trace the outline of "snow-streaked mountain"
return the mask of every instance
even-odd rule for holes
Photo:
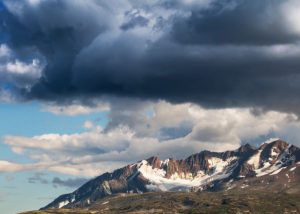
[[[300,167],[300,150],[299,148],[279,139],[273,139],[263,143],[259,148],[254,148],[248,144],[242,146],[238,149],[234,151],[228,151],[220,153],[216,152],[205,151],[192,155],[185,159],[181,160],[168,159],[166,160],[161,160],[157,157],[152,157],[124,167],[116,170],[111,173],[105,173],[91,180],[72,193],[60,196],[51,203],[41,209],[46,209],[66,207],[84,207],[106,196],[117,193],[126,193],[133,192],[140,193],[152,191],[190,191],[217,190],[228,186],[232,183],[254,177],[258,178],[267,176],[271,177],[280,175],[281,171],[287,168],[291,172]]]

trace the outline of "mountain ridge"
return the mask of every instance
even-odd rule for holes
[[[153,156],[145,160],[141,160],[136,163],[117,169],[111,173],[107,172],[89,181],[73,192],[68,194],[62,195],[46,206],[40,209],[71,208],[89,206],[98,200],[107,196],[119,193],[142,193],[155,191],[214,191],[226,188],[231,184],[247,178],[258,178],[267,176],[272,177],[287,167],[300,167],[298,163],[300,160],[300,149],[297,147],[279,139],[273,139],[262,144],[257,148],[253,148],[250,144],[246,144],[233,151],[217,152],[213,152],[205,150],[191,155],[185,159],[177,160],[171,158],[164,160],[160,160],[158,156]]]

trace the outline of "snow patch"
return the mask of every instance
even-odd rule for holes
[[[278,169],[277,167],[273,169],[274,168],[268,168],[272,165],[268,162],[267,162],[265,163],[264,163],[263,167],[259,169],[255,170],[256,175],[257,177],[261,177],[262,176],[270,173]]]
[[[236,187],[236,185],[231,185],[225,190],[230,190]]]
[[[274,142],[275,141],[280,140],[280,138],[271,138],[267,140],[262,143],[261,145],[265,144],[269,144]]]
[[[294,156],[290,157],[289,156],[289,150],[287,149],[278,157],[279,154],[277,154],[277,160],[274,164],[270,165],[272,164],[268,162],[262,163],[264,164],[262,168],[255,170],[256,174],[257,178],[258,177],[268,174],[274,175],[278,173],[283,169],[287,167],[283,167],[286,162],[288,161],[292,161],[296,158]]]
[[[145,159],[138,164],[138,171],[139,171],[144,175],[142,176],[146,177],[151,180],[153,179],[154,180],[160,177],[164,177],[166,173],[163,169],[154,168],[150,165],[148,165],[148,163]]]
[[[288,171],[294,171],[296,168],[297,167],[293,167]]]
[[[271,151],[271,156],[276,156],[277,157],[278,156],[278,152],[276,152],[276,148],[273,147]]]
[[[163,161],[162,160],[161,165],[165,165],[168,166],[169,162],[170,159],[167,159]]]
[[[185,173],[178,174],[177,172],[170,176],[170,178],[166,178],[166,171],[163,169],[153,168],[148,162],[144,160],[138,163],[138,171],[151,183],[145,186],[150,190],[159,191],[171,191],[175,190],[188,191],[193,187],[199,187],[200,185],[207,184],[213,181],[225,178],[231,175],[233,169],[236,165],[235,163],[229,170],[227,166],[237,157],[234,157],[224,161],[218,158],[211,158],[209,161],[210,168],[214,169],[212,174],[208,175],[201,171],[197,172],[197,175],[193,177],[194,176],[190,173],[185,174]]]
[[[229,165],[232,161],[238,159],[235,157],[228,158],[226,161],[221,160],[223,159],[213,157],[208,160],[209,166],[214,168],[214,173],[218,173],[223,172],[225,167]]]
[[[60,202],[58,206],[58,208],[61,208],[65,206],[70,203],[69,200],[65,200],[65,201]]]
[[[249,165],[253,165],[254,167],[254,169],[258,169],[260,161],[260,157],[262,150],[258,150],[256,154],[255,154],[251,157],[250,158],[247,162]]]
[[[272,175],[276,175],[277,174],[285,168],[287,167],[282,167],[284,168],[281,168],[277,170],[270,174]]]
[[[243,189],[249,186],[250,185],[244,184],[240,187]]]

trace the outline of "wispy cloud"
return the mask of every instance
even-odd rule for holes
[[[88,114],[93,113],[105,112],[110,110],[110,108],[109,103],[97,103],[90,106],[86,105],[83,105],[79,103],[77,104],[70,104],[60,105],[48,103],[49,104],[44,104],[41,111],[50,112],[56,115],[64,115],[71,116]]]
[[[45,178],[46,174],[44,173],[38,172],[36,173],[35,173],[33,177],[29,177],[28,180],[29,183],[35,184],[36,183],[47,184],[50,182]]]
[[[61,187],[76,188],[80,187],[82,185],[88,181],[88,179],[84,178],[67,179],[65,180],[61,179],[58,177],[54,177],[52,181],[53,186],[57,188],[57,187]]]
[[[13,176],[8,175],[6,176],[5,177],[5,181],[9,183],[15,180],[15,177]]]

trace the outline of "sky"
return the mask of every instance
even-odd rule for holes
[[[19,211],[39,209],[61,194],[73,191],[89,179],[106,172],[154,155],[164,158],[184,158],[205,149],[215,151],[233,150],[246,143],[256,146],[268,138],[278,137],[300,147],[299,129],[300,81],[300,2],[296,0],[191,0],[89,0],[0,0],[0,213],[12,214]]]

